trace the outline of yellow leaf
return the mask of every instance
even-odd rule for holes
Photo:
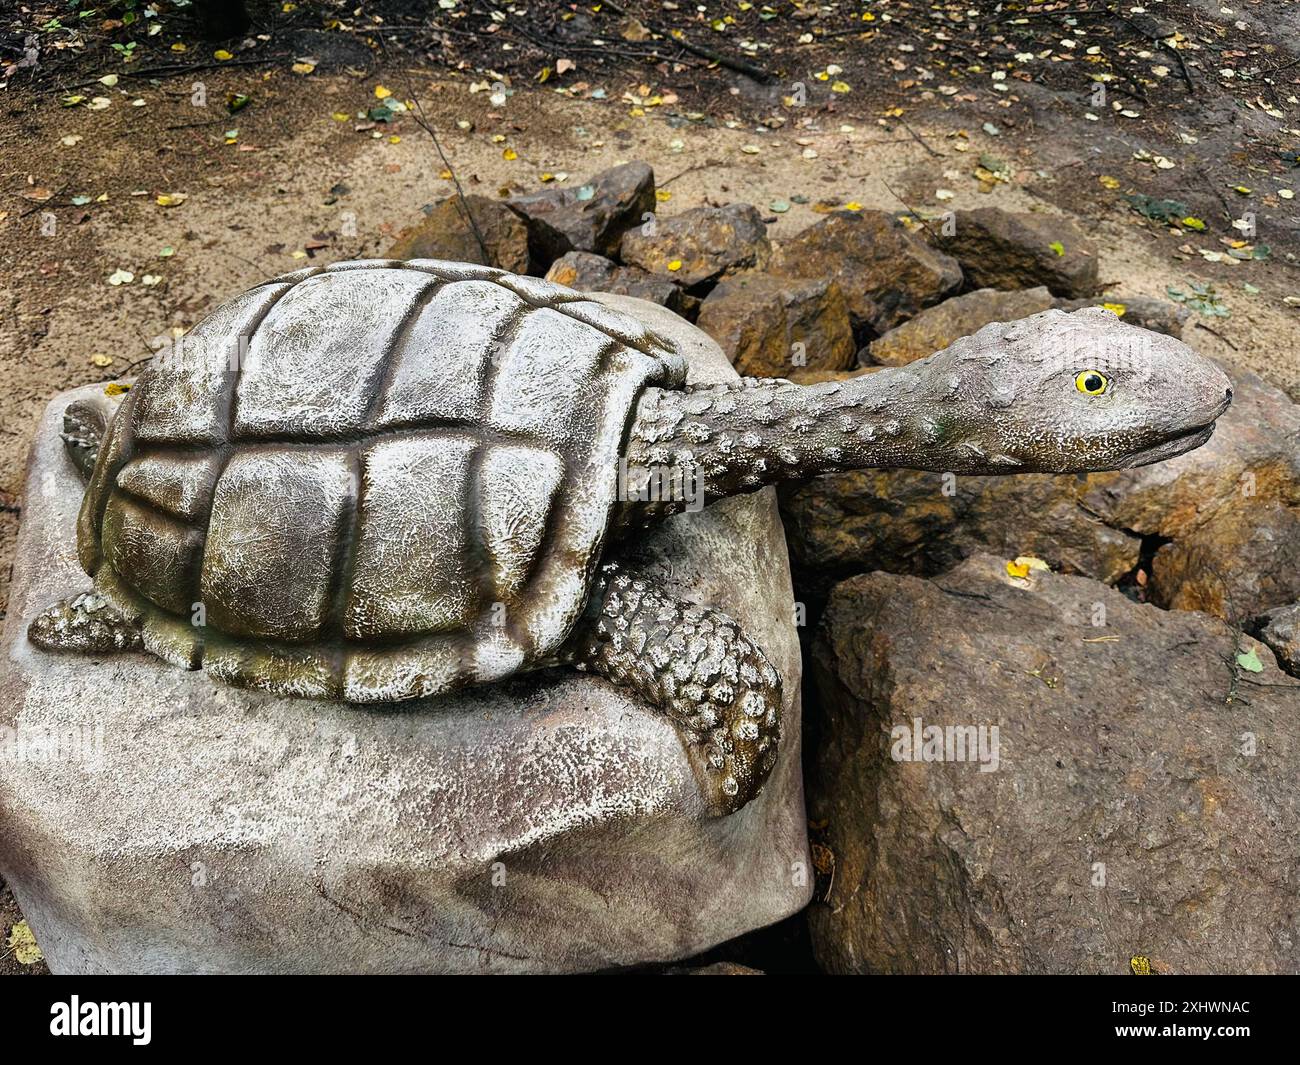
[[[106,396],[115,397],[124,394],[130,390],[131,385],[117,382],[112,382],[105,386],[104,393]]]
[[[555,175],[550,172],[542,172],[539,177],[541,182],[548,183],[555,181]]]
[[[550,77],[552,73],[552,68],[548,66],[544,66],[538,73],[534,79],[540,83],[545,83]]]
[[[336,111],[332,113],[332,118],[337,121],[343,122],[348,121],[351,117],[348,113]]]
[[[389,97],[392,95],[392,91],[382,85],[377,85],[374,90],[375,97],[379,99],[384,99]]]
[[[657,189],[655,193],[656,200],[660,202],[666,202],[671,199],[672,194],[670,190],[664,189]]]
[[[23,920],[13,925],[7,942],[13,953],[15,960],[24,965],[33,965],[43,960],[44,956],[38,945],[27,921]]]
[[[843,209],[848,211],[857,212],[863,210],[863,205],[855,201],[852,201],[843,205]]]
[[[159,206],[168,207],[174,207],[179,206],[186,201],[188,195],[181,193],[163,194],[157,197],[156,202]]]
[[[300,75],[307,75],[312,73],[315,69],[315,64],[307,61],[300,61],[292,64],[291,69],[293,73]]]
[[[1118,317],[1122,317],[1126,311],[1126,305],[1121,303],[1103,303],[1103,308],[1111,311]]]
[[[232,59],[233,57],[232,53],[224,49],[219,49],[213,52],[213,57],[219,61],[226,61]]]
[[[400,143],[401,139],[400,135],[393,134],[388,139],[389,143],[395,144]]]
[[[449,169],[444,169],[440,172],[439,177],[444,180],[451,180],[453,177],[453,172]]]
[[[681,269],[683,264],[681,260],[675,260],[670,261],[667,265],[667,269],[671,272],[675,272]]]
[[[1006,571],[1009,576],[1019,579],[1027,579],[1029,575],[1029,567],[1016,562],[1006,562]]]
[[[517,152],[511,148],[506,148],[503,152],[503,158],[507,161],[512,161],[518,158]]]
[[[170,45],[170,50],[179,53],[187,51],[187,45],[181,42],[177,42]]]
[[[1115,177],[1108,175],[1103,175],[1098,178],[1099,183],[1104,187],[1112,190],[1120,187],[1120,181]]]
[[[835,93],[849,93],[851,89],[850,85],[843,81],[834,81],[831,86],[831,91]]]
[[[1152,975],[1152,969],[1150,959],[1145,956],[1137,955],[1130,958],[1130,968],[1133,975]]]

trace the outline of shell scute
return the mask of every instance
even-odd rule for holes
[[[199,598],[206,606],[208,624],[231,635],[302,642],[319,637],[330,613],[341,522],[348,512],[354,488],[353,458],[346,450],[250,450],[234,454],[219,479],[212,504]]]
[[[287,695],[326,695],[364,703],[428,696],[540,664],[556,651],[582,612],[616,501],[617,461],[638,396],[647,385],[680,386],[686,359],[635,320],[567,289],[473,264],[380,260],[309,268],[257,287],[226,304],[192,331],[202,358],[148,369],[113,421],[79,521],[81,558],[116,606],[142,619],[147,638],[168,661],[202,663],[220,678]],[[151,540],[124,529],[132,507],[162,534]],[[196,554],[201,561],[170,570],[154,556]],[[196,600],[206,607],[207,627],[189,627],[188,608]],[[100,565],[101,537],[120,538],[107,565]],[[110,523],[102,518],[110,498],[124,500]]]
[[[472,458],[480,445],[474,436],[456,439],[431,434],[380,441],[363,453],[356,553],[343,621],[346,636],[353,640],[454,631],[467,628],[479,610],[479,585],[470,557],[470,528],[465,516],[470,490]]]

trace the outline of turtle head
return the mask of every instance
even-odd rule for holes
[[[924,360],[888,373],[910,376],[908,408],[923,412],[912,424],[913,447],[922,453],[930,447],[924,467],[969,473],[1088,472],[1139,466],[1171,458],[1205,444],[1231,400],[1232,390],[1225,373],[1177,339],[1122,323],[1109,309],[1089,308],[1071,313],[1051,310],[1014,322],[991,324]]]

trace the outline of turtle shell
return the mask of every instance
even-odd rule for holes
[[[648,385],[680,387],[687,371],[684,356],[637,321],[558,285],[485,267],[429,260],[378,260],[303,270],[257,286],[222,306],[143,373],[109,426],[78,520],[80,561],[108,601],[142,622],[145,646],[168,661],[281,694],[375,702],[427,696],[538,665],[557,650],[583,610],[616,501],[617,462],[639,393]]]

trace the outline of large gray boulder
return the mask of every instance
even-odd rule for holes
[[[222,685],[205,672],[185,672],[138,653],[98,660],[40,652],[24,637],[27,624],[44,606],[90,583],[77,565],[73,529],[82,489],[57,437],[67,402],[99,394],[94,386],[57,396],[36,430],[5,631],[0,646],[0,740],[8,744],[0,778],[0,865],[55,972],[568,972],[679,960],[801,909],[811,891],[800,773],[799,647],[792,623],[784,539],[770,490],[670,520],[643,540],[643,559],[657,581],[677,595],[725,608],[755,636],[786,680],[781,754],[763,793],[735,816],[710,818],[675,729],[625,691],[572,671],[544,672],[447,698],[377,709],[268,696]],[[689,345],[692,382],[723,381],[735,374],[715,345],[666,309],[625,297],[596,296]]]
[[[833,593],[811,662],[823,718],[817,773],[809,795],[811,823],[825,825],[817,852],[833,869],[828,895],[808,911],[813,945],[820,963],[833,972],[936,973],[1126,973],[1134,956],[1147,957],[1157,973],[1282,973],[1300,968],[1300,854],[1296,839],[1300,816],[1300,682],[1279,671],[1268,649],[1210,616],[1140,605],[1090,579],[1032,571],[1028,582],[1008,575],[1004,559],[980,555],[933,581],[876,573],[845,580]],[[1254,651],[1263,667],[1259,673],[1237,665],[1237,655]]]

